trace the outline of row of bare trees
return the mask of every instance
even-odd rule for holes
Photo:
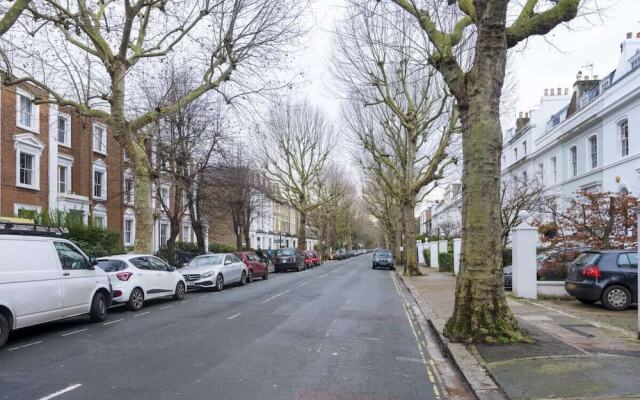
[[[98,119],[107,124],[113,137],[123,147],[130,158],[135,179],[136,251],[150,252],[153,219],[152,184],[156,168],[148,155],[151,139],[165,120],[208,93],[215,93],[230,102],[251,94],[286,86],[278,72],[287,67],[286,54],[302,32],[298,22],[306,6],[304,2],[288,0],[198,0],[187,2],[174,0],[90,1],[33,0],[16,2],[3,16],[0,27],[2,35],[1,54],[4,65],[4,84],[10,86],[28,82],[45,90],[49,96],[36,99],[39,104],[54,103],[63,107],[71,107],[81,115]],[[193,78],[184,81],[179,90],[172,86],[156,86],[169,63],[185,66],[181,73]],[[154,102],[144,101],[149,91],[154,92]],[[265,73],[273,67],[274,74]],[[188,195],[192,191],[181,188]]]

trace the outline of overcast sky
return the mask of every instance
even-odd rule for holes
[[[539,101],[545,88],[572,88],[578,70],[582,70],[585,75],[598,75],[603,78],[615,68],[618,62],[620,42],[625,38],[627,32],[640,32],[640,0],[594,0],[600,3],[607,1],[615,1],[605,13],[602,20],[591,18],[591,25],[583,22],[573,24],[573,29],[569,30],[564,27],[559,27],[546,36],[548,42],[541,38],[533,38],[514,53],[512,69],[517,80],[516,111],[530,111]],[[301,94],[311,102],[323,108],[331,116],[339,128],[340,102],[335,96],[335,87],[330,71],[332,34],[344,10],[344,0],[312,0],[311,20],[312,26],[305,48],[297,57],[306,78],[305,82],[300,88]],[[340,156],[349,166],[350,154],[350,144],[344,140],[340,147]],[[443,193],[438,192],[437,197]]]

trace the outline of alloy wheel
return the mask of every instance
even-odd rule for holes
[[[218,291],[222,291],[224,286],[223,277],[221,274],[219,274],[216,280],[216,288]]]
[[[607,295],[607,299],[609,303],[613,306],[617,308],[624,307],[628,300],[627,294],[624,290],[617,288],[610,290]]]

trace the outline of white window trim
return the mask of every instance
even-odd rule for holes
[[[91,195],[93,199],[104,201],[107,200],[107,185],[108,179],[107,170],[106,166],[102,160],[97,160],[93,165],[91,179],[92,183],[91,190]],[[103,173],[102,196],[95,196],[95,172],[97,171]]]
[[[136,225],[135,216],[131,210],[127,210],[125,213],[123,220],[123,242],[125,246],[133,246],[135,242],[135,233]],[[131,221],[132,223],[131,237],[131,241],[129,242],[126,241],[127,237],[126,236],[126,225],[127,221]]]
[[[17,135],[14,135],[14,148],[16,152],[15,157],[16,187],[18,187],[33,190],[40,190],[40,157],[44,146],[36,138],[31,136],[31,134],[21,134]],[[33,177],[33,185],[27,185],[20,182],[20,152],[34,156]]]
[[[183,223],[182,226],[182,230],[181,235],[182,233],[182,238],[183,242],[187,242],[191,243],[192,241],[192,231],[191,224],[189,223]],[[189,233],[188,237],[185,237],[184,232],[185,234],[185,229],[187,229],[189,230],[188,234]]]
[[[72,193],[72,168],[74,160],[73,156],[63,154],[59,153],[58,156],[58,167],[61,166],[66,168],[66,193]],[[59,192],[59,177],[56,182],[57,184],[56,190]]]
[[[108,221],[106,208],[103,205],[99,204],[92,208],[92,217],[99,217],[103,218],[104,222],[103,228],[107,228],[108,226]]]
[[[108,138],[107,131],[107,127],[105,124],[97,122],[93,122],[92,133],[92,149],[94,153],[96,153],[101,154],[106,156],[107,154],[108,143],[107,142]],[[96,149],[96,144],[95,140],[96,136],[96,128],[102,128],[103,130],[103,135],[104,151],[101,149]]]
[[[631,154],[630,144],[631,136],[629,133],[629,118],[627,116],[620,118],[617,122],[617,131],[618,155],[618,159],[623,159],[627,157]],[[625,155],[622,154],[623,147],[622,144],[622,127],[623,123],[626,124],[627,134],[627,154]]]
[[[135,203],[135,183],[134,176],[131,170],[127,169],[124,173],[123,186],[123,198],[124,204],[130,205],[134,205]],[[126,181],[128,180],[132,180],[133,182],[131,201],[127,201],[127,194]]]
[[[66,119],[65,141],[63,142],[58,141],[58,120],[56,117],[55,126],[55,137],[57,142],[59,146],[63,146],[71,149],[71,117],[69,114],[58,111],[58,118],[62,118]]]
[[[573,145],[569,147],[568,156],[568,165],[569,173],[571,177],[575,177],[579,175],[578,166],[578,154],[577,145]],[[572,150],[575,150],[575,169],[574,171],[573,160],[573,155],[574,151]]]
[[[39,112],[40,106],[34,104],[34,109],[32,115],[32,124],[35,126],[27,126],[23,125],[20,121],[20,97],[23,96],[35,101],[35,95],[32,94],[23,89],[18,87],[16,90],[16,127],[35,133],[39,134]]]
[[[599,154],[599,149],[600,145],[597,134],[593,134],[588,136],[586,142],[586,154],[587,166],[587,170],[591,170],[596,169],[600,166],[601,160]],[[592,144],[591,140],[595,137],[596,145],[596,167],[593,166],[592,153]]]
[[[167,189],[167,196],[166,201],[162,197],[160,200],[160,207],[163,207],[163,202],[166,207],[166,208],[171,209],[171,185],[169,184],[161,184],[160,187],[160,194],[161,196],[162,192],[163,189]]]
[[[40,214],[42,210],[40,206],[24,204],[20,203],[14,203],[14,214],[17,218],[19,210],[23,209],[24,210],[36,211],[36,213]]]
[[[161,248],[165,246],[166,246],[168,240],[171,234],[171,226],[169,222],[170,221],[162,220],[159,222],[158,229],[158,235],[159,247]],[[163,226],[166,226],[166,237],[164,241],[161,239],[163,239],[162,230]]]

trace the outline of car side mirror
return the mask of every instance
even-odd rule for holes
[[[89,264],[91,270],[92,268],[92,271],[97,264],[98,266],[98,261],[96,257],[89,257]]]
[[[170,272],[174,272],[178,269],[176,267],[170,266],[169,269]]]
[[[188,266],[188,263],[183,263],[182,266],[184,268]]]

